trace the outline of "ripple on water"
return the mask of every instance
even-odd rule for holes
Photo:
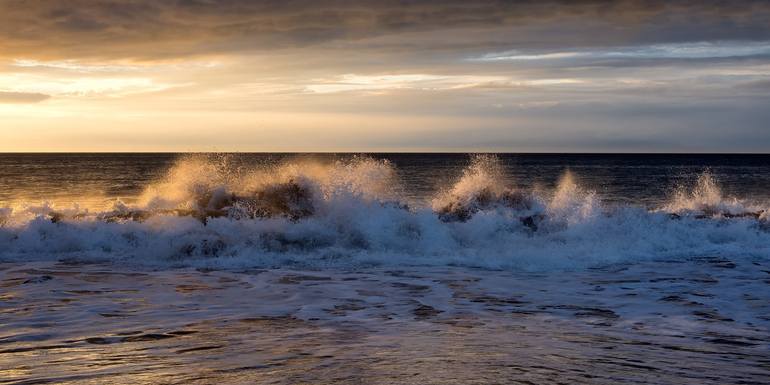
[[[417,268],[409,272],[370,269],[350,272],[267,270],[244,272],[177,270],[109,273],[100,265],[5,264],[0,274],[5,290],[0,307],[0,383],[199,383],[350,383],[461,384],[507,382],[532,383],[690,383],[695,384],[760,383],[770,376],[769,332],[770,294],[766,289],[767,272],[760,266],[709,258],[674,264],[655,262],[622,267],[542,274],[491,271],[457,268]]]

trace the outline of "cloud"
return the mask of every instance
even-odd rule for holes
[[[48,70],[57,70],[81,73],[110,73],[133,72],[165,70],[178,71],[178,70],[202,68],[214,68],[220,64],[211,61],[205,62],[160,63],[133,63],[129,64],[123,63],[91,63],[74,60],[44,61],[25,59],[14,59],[12,66],[22,68],[34,68]]]
[[[49,99],[50,95],[39,93],[16,92],[12,92],[0,91],[0,103],[37,103]]]
[[[608,48],[603,50],[591,50],[572,52],[559,52],[525,53],[517,50],[497,53],[486,54],[470,60],[484,62],[507,61],[532,61],[578,59],[696,59],[735,58],[770,55],[770,42],[709,42],[664,44],[640,46]]]
[[[0,91],[0,102],[37,102],[52,96],[57,101],[30,108],[4,106],[0,125],[81,129],[84,115],[96,118],[86,138],[115,123],[117,136],[132,134],[135,126],[147,127],[138,141],[168,145],[158,133],[168,127],[197,127],[203,138],[216,135],[239,149],[246,135],[218,135],[219,129],[239,129],[269,147],[281,142],[295,151],[293,140],[324,143],[345,142],[366,151],[373,142],[401,147],[459,149],[475,146],[522,151],[653,149],[668,142],[667,150],[698,141],[698,148],[753,148],[770,143],[767,91],[770,87],[770,2],[757,0],[639,0],[473,0],[163,0],[0,0]],[[734,130],[740,131],[733,144],[726,136]],[[45,116],[66,116],[52,124]],[[31,133],[19,145],[29,146]],[[316,150],[334,148],[319,144]]]
[[[121,97],[130,95],[163,91],[177,87],[188,86],[192,83],[183,83],[175,84],[159,82],[149,78],[137,77],[67,77],[53,76],[45,74],[39,75],[16,74],[6,75],[0,74],[0,88],[15,90],[4,94],[9,94],[8,99],[32,102],[42,101],[50,96],[63,97]]]
[[[318,79],[312,84],[306,86],[304,91],[322,94],[353,91],[417,90],[430,91],[460,90],[473,88],[480,89],[506,89],[530,87],[542,87],[581,84],[582,80],[563,78],[533,79],[516,79],[504,76],[461,75],[409,74],[387,75],[365,75],[347,74],[329,79]]]
[[[763,79],[760,80],[739,84],[738,87],[744,89],[761,92],[770,92],[770,79]]]
[[[408,89],[425,90],[448,90],[472,87],[484,84],[509,83],[510,79],[506,77],[494,76],[450,75],[416,74],[381,75],[365,75],[348,74],[329,79],[316,79],[316,83],[305,86],[305,91],[316,93],[331,93],[351,91],[367,91]]]
[[[13,62],[13,66],[23,68],[38,68],[60,70],[71,71],[83,73],[98,72],[133,72],[142,69],[142,66],[132,65],[125,65],[103,64],[91,65],[79,63],[73,60],[51,61],[47,62],[43,61],[24,59],[15,59]]]
[[[153,58],[305,47],[333,42],[354,44],[364,39],[380,39],[378,45],[415,51],[453,47],[500,48],[543,48],[717,40],[770,40],[770,5],[762,0],[721,1],[715,0],[670,2],[661,0],[639,1],[570,1],[564,0],[520,1],[484,0],[400,1],[290,0],[278,2],[263,0],[72,0],[65,2],[54,0],[5,0],[0,3],[0,51],[4,56],[50,59],[91,57],[108,58]],[[401,34],[412,34],[412,39],[397,38]]]

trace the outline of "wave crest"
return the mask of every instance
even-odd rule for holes
[[[460,178],[449,189],[438,194],[432,201],[432,207],[442,221],[446,222],[457,221],[463,222],[468,220],[475,214],[481,211],[504,209],[522,212],[522,215],[529,216],[541,211],[543,206],[536,196],[512,188],[503,171],[502,165],[496,156],[486,155],[477,155],[472,158],[469,167],[464,170]]]
[[[707,170],[700,175],[692,188],[679,187],[670,201],[662,210],[678,216],[715,217],[750,217],[759,218],[766,214],[764,209],[740,200],[734,197],[725,197],[714,176]]]
[[[167,214],[186,215],[205,220],[209,218],[228,217],[237,219],[283,217],[296,221],[313,215],[338,200],[351,199],[382,202],[398,200],[398,185],[395,168],[388,162],[362,157],[326,164],[305,160],[290,162],[249,170],[232,166],[229,158],[191,157],[178,162],[171,169],[165,179],[148,187],[141,196],[137,204],[129,205],[119,201],[112,211],[101,216],[104,220],[143,219],[155,214]]]
[[[387,162],[364,157],[328,163],[299,160],[255,168],[243,167],[230,158],[190,157],[175,164],[164,178],[148,187],[136,202],[116,202],[110,210],[93,210],[75,205],[61,208],[49,203],[0,208],[0,259],[68,258],[121,260],[144,264],[239,266],[354,266],[377,264],[455,264],[496,268],[542,268],[588,266],[605,263],[716,253],[766,258],[770,253],[770,227],[767,212],[733,198],[725,198],[710,173],[701,176],[692,190],[679,190],[665,207],[649,210],[639,206],[606,206],[596,193],[581,186],[577,177],[568,171],[550,193],[515,189],[496,156],[475,156],[456,181],[424,205],[406,206],[396,167]]]

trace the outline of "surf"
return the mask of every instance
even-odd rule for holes
[[[423,202],[410,202],[395,164],[363,155],[329,162],[303,158],[249,167],[242,167],[227,156],[188,156],[177,161],[164,176],[152,183],[133,201],[116,200],[107,208],[70,205],[19,203],[0,209],[0,260],[53,260],[102,261],[153,266],[202,266],[220,268],[260,267],[353,268],[369,266],[421,265],[443,266],[456,265],[496,269],[577,269],[608,264],[718,254],[734,257],[767,259],[770,254],[770,228],[767,208],[759,204],[725,195],[713,175],[705,170],[691,186],[676,186],[667,202],[659,207],[605,203],[599,193],[581,185],[578,174],[567,170],[553,189],[523,189],[505,173],[500,159],[492,155],[476,155],[455,179],[438,188],[431,198]]]

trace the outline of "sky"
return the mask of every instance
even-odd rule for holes
[[[770,1],[565,1],[478,1],[170,0],[0,0],[0,152],[95,151],[306,151],[629,152],[770,152]]]

